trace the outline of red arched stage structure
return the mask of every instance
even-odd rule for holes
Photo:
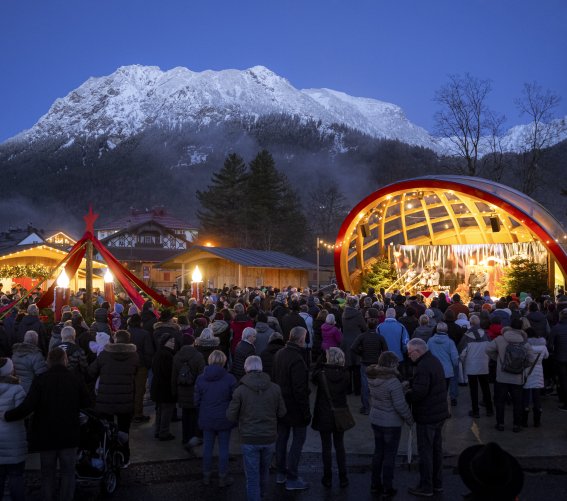
[[[403,180],[381,188],[365,198],[348,214],[339,231],[335,245],[334,260],[338,286],[343,290],[360,291],[364,270],[374,262],[378,256],[387,256],[395,263],[401,285],[416,278],[411,285],[426,289],[432,283],[451,292],[456,284],[477,282],[478,289],[494,287],[510,259],[517,257],[524,257],[548,264],[550,288],[564,284],[567,270],[567,232],[553,215],[539,203],[515,189],[486,179],[451,175],[435,175]]]

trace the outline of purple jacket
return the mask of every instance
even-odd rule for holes
[[[321,326],[322,340],[321,349],[326,350],[331,347],[340,347],[342,340],[342,332],[334,325],[325,323]]]

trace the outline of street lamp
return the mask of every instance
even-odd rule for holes
[[[114,294],[114,278],[112,274],[108,268],[104,275],[104,296],[105,300],[109,303],[110,307],[110,311],[113,311],[115,299]]]
[[[69,299],[70,293],[69,286],[70,280],[66,274],[65,270],[62,270],[56,282],[54,302],[54,313],[55,319],[58,323],[61,319],[62,313],[61,311],[62,307],[69,304]]]
[[[195,298],[199,302],[201,298],[200,289],[200,285],[202,282],[203,276],[197,265],[195,268],[192,274],[191,291],[191,296]]]
[[[321,238],[317,237],[316,248],[316,275],[317,287],[317,291],[319,291],[320,287],[320,239]]]

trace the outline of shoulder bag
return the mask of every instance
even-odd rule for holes
[[[329,401],[331,408],[334,420],[336,430],[340,432],[344,432],[354,427],[355,425],[355,421],[348,407],[342,407],[338,408],[334,407],[329,389],[325,372],[324,369],[321,373],[321,380],[323,387],[323,389]]]

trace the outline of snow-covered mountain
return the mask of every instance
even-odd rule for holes
[[[359,98],[328,89],[297,90],[288,81],[262,66],[256,66],[246,70],[230,70],[194,72],[181,66],[165,72],[154,66],[133,65],[121,67],[111,75],[90,79],[63,98],[56,100],[48,112],[31,128],[15,136],[12,140],[25,140],[31,142],[49,137],[65,137],[71,142],[77,135],[88,138],[109,137],[118,142],[142,131],[149,126],[175,129],[188,122],[206,125],[218,121],[280,113],[298,116],[306,120],[321,121],[322,125],[341,124],[375,137],[401,140],[408,144],[435,148],[435,144],[426,130],[411,123],[398,106],[368,98]]]

